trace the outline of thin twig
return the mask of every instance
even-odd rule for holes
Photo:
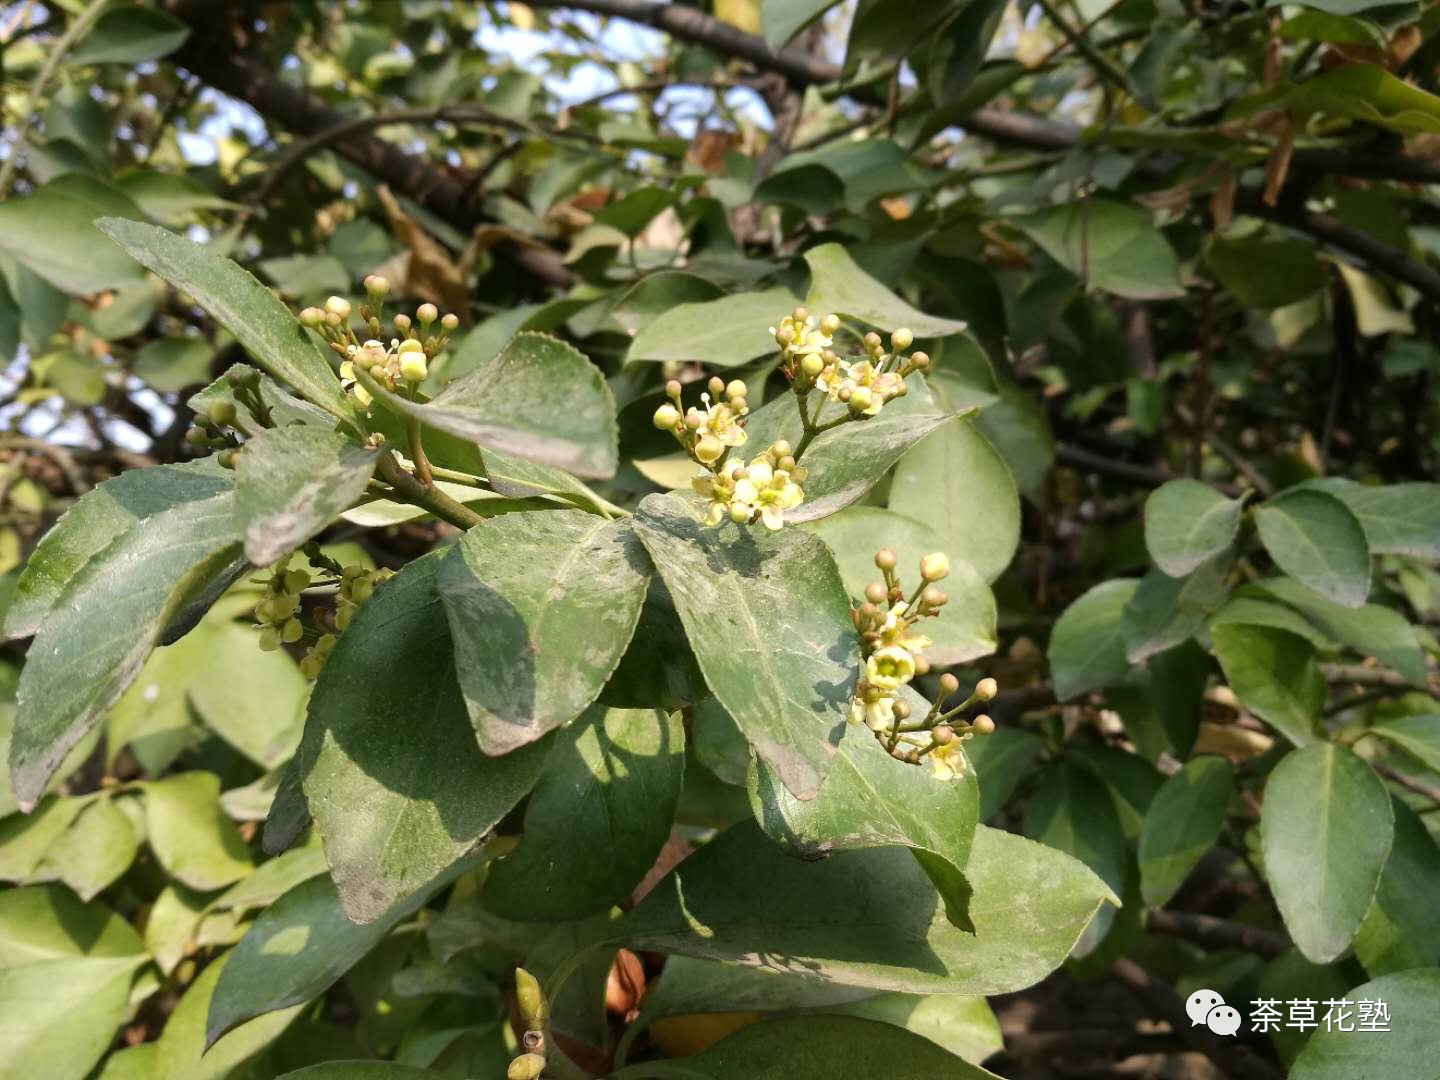
[[[1062,34],[1093,67],[1101,78],[1122,92],[1128,94],[1130,90],[1128,78],[1106,57],[1091,44],[1083,31],[1076,31],[1048,0],[1036,0],[1037,4],[1052,24],[1058,28]]]
[[[1238,948],[1267,957],[1276,957],[1288,951],[1292,944],[1285,935],[1204,914],[1163,910],[1151,911],[1146,920],[1146,929],[1152,932],[1186,939],[1211,950]]]

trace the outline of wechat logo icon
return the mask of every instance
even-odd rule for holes
[[[1232,1036],[1236,1034],[1240,1025],[1240,1013],[1234,1008],[1227,1005],[1218,993],[1207,989],[1200,989],[1191,994],[1186,1002],[1186,1011],[1194,1027],[1203,1024],[1217,1035]]]

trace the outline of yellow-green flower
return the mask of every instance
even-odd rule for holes
[[[924,635],[911,632],[909,621],[905,617],[908,609],[905,601],[899,601],[892,607],[878,630],[879,640],[882,646],[898,646],[912,653],[920,652],[932,643],[931,639]]]
[[[949,781],[963,776],[965,769],[965,759],[960,750],[961,742],[958,738],[946,745],[937,747],[929,754],[932,776],[938,781]]]
[[[878,650],[866,660],[866,678],[871,685],[883,691],[894,690],[914,677],[916,668],[914,656],[906,649],[899,646],[887,646]]]
[[[730,502],[734,492],[734,485],[726,477],[717,475],[707,471],[701,471],[692,480],[692,488],[699,496],[708,501],[705,511],[705,524],[712,526],[720,524],[729,514]]]
[[[799,505],[803,500],[803,491],[793,480],[787,470],[773,468],[765,456],[754,458],[745,471],[745,475],[736,482],[732,502],[749,507],[751,520],[758,511],[764,526],[773,531],[783,527],[785,511]]]
[[[894,725],[894,698],[890,696],[883,696],[872,702],[866,702],[859,698],[852,700],[849,719],[855,723],[863,723],[873,731],[881,732],[890,730]]]
[[[709,435],[726,447],[739,447],[747,441],[747,432],[738,422],[742,414],[725,402],[711,404],[708,395],[702,395],[705,407],[701,409],[692,407],[689,411],[689,417],[699,421],[697,426],[692,420],[687,426],[692,426],[698,439]]]

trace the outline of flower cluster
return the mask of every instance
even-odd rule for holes
[[[361,305],[358,313],[369,336],[362,342],[351,325],[352,305],[343,297],[331,296],[322,308],[308,307],[299,312],[298,321],[304,326],[320,333],[332,350],[341,357],[340,374],[342,383],[362,407],[369,407],[371,395],[356,379],[356,370],[364,371],[393,391],[399,382],[413,388],[427,377],[430,363],[445,347],[449,334],[459,327],[459,317],[449,312],[442,317],[433,303],[419,305],[414,318],[399,312],[392,320],[396,335],[387,344],[381,340],[383,299],[391,287],[385,278],[371,274],[364,282],[369,303]],[[438,319],[438,333],[430,332]]]
[[[846,360],[834,348],[835,335],[840,329],[840,319],[832,313],[819,318],[799,307],[770,330],[782,352],[782,370],[802,399],[812,389],[819,389],[830,401],[845,405],[853,418],[876,416],[889,400],[907,394],[906,375],[929,368],[930,358],[924,351],[902,355],[913,343],[913,333],[903,327],[892,332],[888,351],[880,335],[871,330],[862,339],[866,357]]]
[[[260,647],[267,652],[308,638],[310,645],[300,663],[301,672],[308,679],[316,678],[335,646],[339,634],[345,630],[357,610],[371,595],[378,584],[394,574],[388,569],[373,570],[357,565],[344,566],[323,554],[317,542],[312,542],[304,548],[308,559],[323,571],[318,583],[309,570],[289,567],[293,555],[288,555],[273,566],[269,577],[264,579],[265,593],[254,609],[260,632]],[[301,597],[308,591],[320,595],[332,592],[335,597],[334,609],[316,608],[312,615],[312,627],[304,626]]]
[[[963,773],[964,757],[959,752],[960,744],[976,732],[984,734],[994,729],[992,720],[983,714],[968,723],[952,719],[972,704],[993,699],[997,689],[995,679],[982,679],[969,699],[945,712],[945,701],[958,687],[958,680],[949,672],[939,678],[941,693],[925,718],[912,721],[911,707],[900,695],[903,686],[930,670],[923,651],[932,641],[916,628],[922,619],[938,616],[949,597],[934,585],[949,574],[949,559],[942,553],[932,553],[920,559],[921,586],[907,599],[896,574],[897,556],[889,549],[881,549],[874,558],[884,580],[868,585],[864,602],[852,611],[852,620],[860,636],[865,663],[851,703],[850,721],[867,725],[893,758],[916,765],[927,757],[936,780],[951,780]],[[909,733],[926,731],[929,738],[916,738]]]
[[[730,461],[730,451],[746,444],[747,436],[744,426],[748,410],[745,384],[737,379],[727,384],[717,377],[710,380],[707,393],[701,395],[702,407],[692,407],[682,413],[680,382],[671,380],[665,389],[670,400],[656,409],[653,419],[656,428],[670,431],[700,469],[692,481],[693,490],[704,500],[706,523],[713,526],[727,520],[743,525],[759,521],[772,531],[783,527],[784,512],[795,507],[803,500],[804,469],[797,465],[788,442],[777,441],[746,465]]]

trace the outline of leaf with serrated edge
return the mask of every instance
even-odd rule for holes
[[[437,555],[414,561],[378,587],[338,641],[312,693],[304,736],[297,757],[303,788],[347,915],[357,921],[372,921],[466,853],[535,783],[550,744],[543,740],[499,758],[486,757],[478,746],[456,678],[450,631],[435,584]]]
[[[817,538],[789,529],[767,535],[763,529],[725,524],[713,529],[699,525],[685,499],[654,494],[643,501],[632,523],[672,596],[706,682],[758,752],[797,798],[813,799],[831,762],[845,723],[859,665],[859,651],[845,591],[829,552]]]
[[[365,490],[381,453],[377,448],[363,447],[344,436],[310,427],[294,427],[271,429],[245,442],[236,467],[236,510],[244,524],[245,554],[256,567],[267,566],[308,541],[345,511]]]
[[[502,917],[524,922],[576,920],[606,910],[627,898],[654,863],[670,832],[684,771],[685,731],[678,712],[669,716],[662,710],[619,710],[595,706],[559,735],[526,807],[524,831],[516,850],[492,866],[482,892],[486,907]]]
[[[127,532],[89,562],[73,580],[36,637],[18,687],[19,710],[9,749],[15,798],[24,810],[32,807],[56,767],[133,680],[174,616],[221,579],[228,580],[239,553],[231,493],[186,504],[148,519],[146,528]]]
[[[435,577],[452,633],[461,690],[482,749],[489,755],[505,754],[572,720],[593,702],[619,662],[635,630],[651,573],[650,562],[625,521],[610,522],[574,510],[500,516],[470,530],[441,562]]]
[[[272,375],[296,389],[302,396],[353,428],[353,412],[329,363],[291,312],[256,279],[229,259],[157,226],[116,218],[102,218],[95,224],[137,261],[194,299],[233,334],[238,342]]]
[[[384,389],[362,372],[367,387],[387,407],[437,429],[516,456],[592,478],[612,477],[618,464],[617,422],[614,398],[599,369],[575,348],[544,333],[524,332],[516,335],[492,361],[449,384],[428,403],[414,402]]]

